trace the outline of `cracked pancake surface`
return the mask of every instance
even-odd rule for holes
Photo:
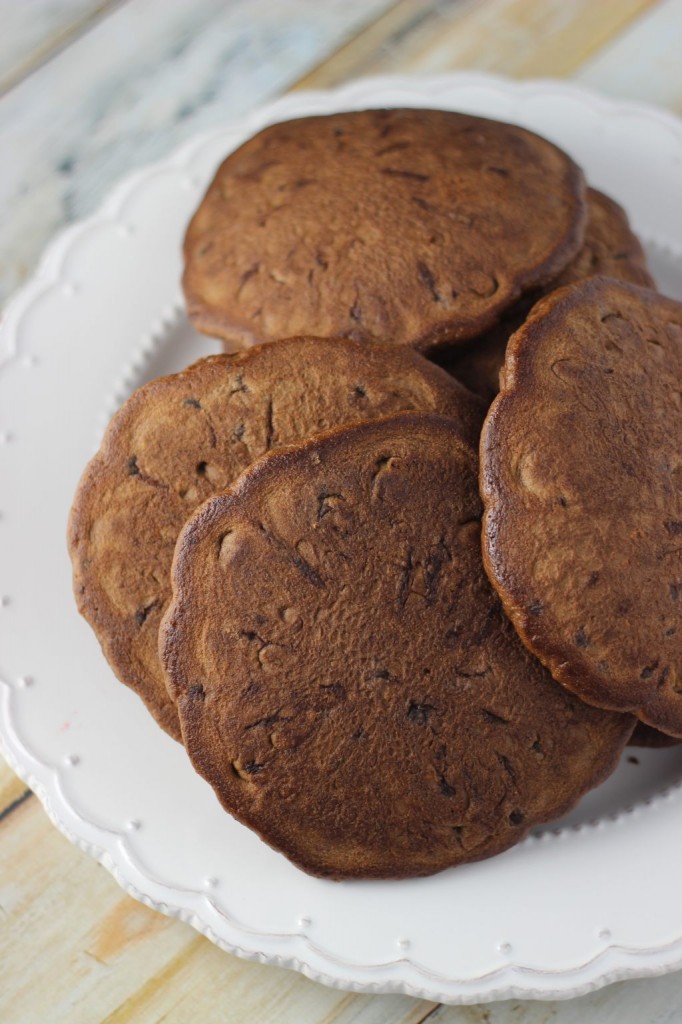
[[[558,291],[536,305],[526,323],[510,340],[499,392],[488,414],[481,439],[481,487],[485,505],[484,554],[486,569],[522,639],[559,681],[591,704],[637,714],[649,726],[682,738],[682,319],[682,304],[653,292],[607,278],[594,278]]]
[[[186,233],[184,286],[189,315],[198,329],[239,347],[300,333],[384,341],[427,351],[473,337],[494,323],[521,294],[553,280],[581,248],[585,221],[585,187],[582,172],[565,153],[546,140],[519,127],[448,111],[392,109],[360,111],[292,120],[265,128],[224,160],[192,220]]]
[[[210,782],[225,808],[306,871],[331,878],[419,876],[498,853],[520,840],[533,825],[559,816],[612,770],[635,720],[591,708],[556,684],[519,641],[482,569],[476,458],[449,420],[429,414],[405,414],[334,431],[309,442],[268,454],[246,470],[231,489],[203,504],[180,534],[173,569],[173,599],[160,629],[160,653],[179,712],[186,747],[196,770]]]
[[[69,545],[74,571],[74,588],[79,609],[96,633],[109,662],[119,678],[141,696],[156,719],[171,735],[180,738],[177,714],[166,689],[157,651],[158,626],[170,595],[169,575],[175,543],[183,523],[203,500],[228,486],[251,461],[272,448],[342,424],[413,409],[433,411],[452,416],[465,438],[476,444],[484,411],[478,400],[440,369],[408,350],[361,346],[358,342],[297,338],[234,355],[219,355],[200,360],[179,374],[157,379],[139,389],[113,418],[98,453],[85,470],[74,501],[69,526]]]

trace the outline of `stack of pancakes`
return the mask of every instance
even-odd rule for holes
[[[306,871],[331,878],[415,876],[489,856],[512,846],[534,826],[561,815],[612,771],[627,740],[661,746],[682,737],[682,305],[657,293],[623,209],[587,186],[580,168],[555,145],[519,127],[445,111],[375,110],[304,119],[270,126],[229,156],[219,169],[186,233],[184,283],[189,315],[198,328],[223,340],[228,351],[141,387],[117,413],[79,485],[68,529],[77,600],[117,676],[139,694],[163,729],[180,740],[227,810]]]

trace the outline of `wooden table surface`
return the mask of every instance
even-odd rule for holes
[[[682,0],[256,0],[0,0],[0,197],[0,303],[32,272],[43,246],[59,227],[90,212],[123,173],[163,154],[201,129],[221,123],[286,90],[332,86],[357,76],[385,72],[430,73],[462,68],[492,71],[516,77],[565,76],[609,94],[657,103],[682,113]],[[151,911],[123,894],[106,871],[70,844],[51,825],[36,798],[0,760],[0,1022],[48,1024],[230,1022],[337,1024],[396,1024],[480,1022],[495,1024],[596,1021],[617,1024],[682,1021],[682,975],[622,983],[567,1003],[502,1002],[474,1007],[446,1007],[402,996],[359,996],[327,989],[294,973],[239,960],[223,953],[189,927]]]

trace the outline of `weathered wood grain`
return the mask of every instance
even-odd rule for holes
[[[519,76],[570,75],[608,93],[651,101],[682,110],[682,0],[384,0],[194,0],[35,0],[25,3],[0,0],[0,87],[14,86],[0,100],[0,135],[7,158],[0,169],[0,300],[31,271],[44,242],[59,226],[88,212],[124,172],[165,152],[195,132],[239,114],[290,86],[322,88],[362,74],[478,68]],[[682,1019],[682,983],[679,975],[620,984],[567,1003],[499,1003],[470,1007],[442,1007],[400,996],[360,996],[329,990],[293,973],[228,957],[185,925],[154,913],[125,895],[106,871],[60,836],[19,779],[0,760],[0,1021],[10,1024],[92,1024],[93,1020],[119,1024],[266,1022],[276,1024],[500,1024],[671,1024]]]
[[[100,17],[113,7],[117,0],[19,0],[0,0],[0,22],[2,29],[0,36],[0,95],[19,81],[47,59],[53,53],[89,27],[96,18]]]
[[[9,1024],[91,1024],[95,1021],[111,1024],[181,1024],[196,1020],[206,1024],[241,1024],[261,1021],[275,1024],[422,1024],[579,1024],[593,1020],[603,1024],[671,1024],[682,1018],[682,985],[679,975],[619,984],[579,999],[561,1003],[512,1001],[469,1007],[444,1007],[398,995],[364,996],[330,990],[295,973],[227,956],[187,926],[155,913],[123,894],[109,874],[60,835],[47,818],[35,797],[17,806],[10,818],[0,821],[0,1020]],[[3,803],[12,792],[24,792],[25,786],[0,762],[0,793]]]
[[[27,787],[6,765],[0,756],[0,821],[7,817],[18,804],[22,800],[26,798],[26,794],[30,792]]]
[[[229,957],[187,926],[154,912],[124,894],[108,873],[58,833],[34,797],[17,805],[4,821],[0,819],[0,1020],[9,1024],[43,1021],[52,1024],[90,1024],[97,1022],[143,1024],[164,1020],[165,1024],[260,1021],[270,1024],[297,1024],[301,1021],[340,1024],[418,1024],[436,1005],[401,996],[356,996],[323,987],[295,973]],[[0,808],[8,806],[27,788],[0,761]]]
[[[307,0],[193,0],[128,0],[0,99],[0,136],[3,152],[13,157],[4,161],[0,177],[0,305],[34,267],[44,245],[61,226],[90,212],[118,179],[136,167],[157,158],[203,128],[230,120],[278,93],[388,6],[391,0],[327,0],[313,5]]]
[[[622,33],[613,38],[580,69],[576,77],[584,84],[610,95],[661,105],[682,113],[682,0],[665,0]]]
[[[434,73],[464,68],[492,71],[518,77],[563,76],[571,74],[602,45],[650,7],[653,0],[576,0],[569,3],[549,3],[545,0],[488,0],[484,3],[463,0],[459,3],[444,3],[437,0],[403,0],[366,31],[345,45],[317,68],[300,79],[295,88],[328,87],[360,75],[396,72]]]

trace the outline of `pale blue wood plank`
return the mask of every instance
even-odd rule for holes
[[[277,0],[195,0],[129,0],[0,99],[0,141],[5,158],[0,166],[0,302],[29,274],[47,240],[61,226],[90,212],[120,176],[163,154],[198,131],[236,117],[283,90],[390,5],[390,0]]]
[[[75,34],[79,33],[95,18],[101,16],[116,0],[0,0],[0,24],[2,28],[0,35],[0,94],[13,85],[49,56],[52,51],[64,45]]]
[[[682,113],[682,0],[665,0],[639,19],[627,30],[613,40],[582,67],[576,76],[579,81],[596,89],[619,98],[629,98],[664,106]]]

